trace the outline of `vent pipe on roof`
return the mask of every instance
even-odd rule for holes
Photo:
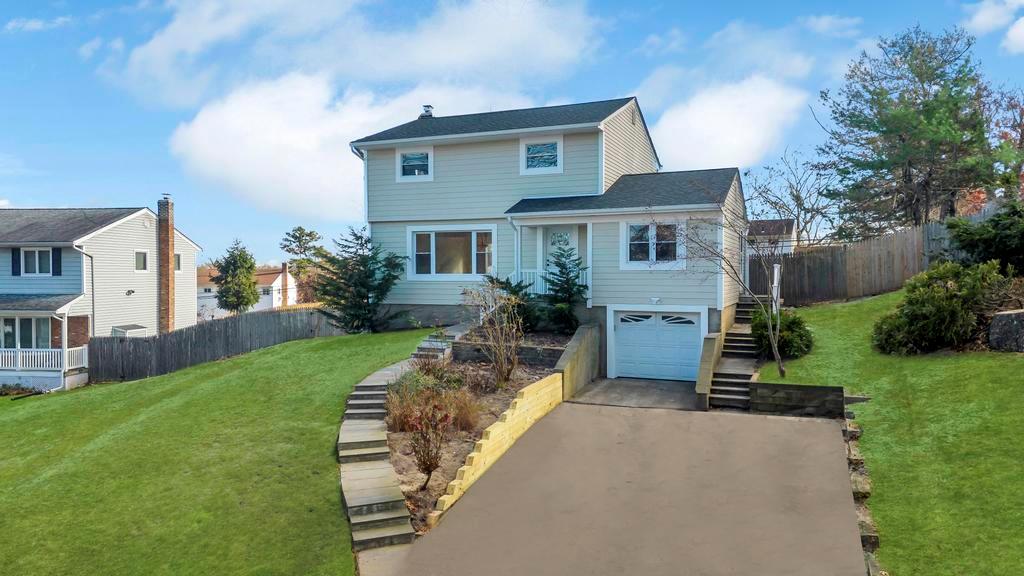
[[[419,116],[420,119],[429,118],[433,118],[433,106],[429,104],[425,104],[427,105],[423,105],[423,112]]]

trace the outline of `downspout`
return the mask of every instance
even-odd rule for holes
[[[61,350],[60,373],[60,383],[57,387],[44,391],[47,393],[65,389],[66,377],[67,343],[67,313],[64,314],[63,317],[53,313],[50,318],[55,319],[61,322]],[[51,337],[52,340],[52,332]]]
[[[512,216],[508,216],[507,218],[509,225],[514,229],[514,270],[513,274],[517,283],[520,280],[521,256],[520,252],[521,248],[521,229],[516,225]]]
[[[95,269],[93,256],[84,251],[84,249],[73,245],[72,248],[79,252],[84,256],[88,257],[90,262],[90,298],[91,302],[90,319],[90,337],[95,337],[95,329],[96,313],[95,300],[96,296],[95,287]]]

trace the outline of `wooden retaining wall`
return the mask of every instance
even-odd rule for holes
[[[92,338],[89,343],[89,373],[91,382],[133,380],[165,374],[195,365],[245,353],[293,340],[325,336],[343,335],[344,331],[336,327],[316,308],[291,308],[253,312],[200,323],[162,335],[141,338],[107,337]]]

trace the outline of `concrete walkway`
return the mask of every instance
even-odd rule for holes
[[[712,576],[755,575],[816,576],[863,576],[865,570],[840,424],[832,421],[711,412],[636,409],[564,403],[530,429],[467,493],[438,526],[393,560],[392,574],[428,576],[570,576],[577,575]]]
[[[695,382],[681,381],[626,378],[599,378],[588,384],[581,393],[570,401],[575,403],[642,408],[659,408],[683,410],[698,410]]]

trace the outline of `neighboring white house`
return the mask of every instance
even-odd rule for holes
[[[265,310],[280,307],[284,305],[296,305],[298,296],[298,288],[295,278],[288,270],[288,264],[284,263],[280,268],[274,267],[259,267],[254,274],[259,295],[259,300],[250,311]],[[197,271],[198,309],[198,317],[201,321],[225,317],[229,315],[228,311],[219,307],[217,301],[217,287],[212,278],[218,274],[217,270],[211,266],[202,266]]]
[[[0,384],[14,384],[43,390],[78,384],[87,378],[87,345],[92,336],[134,336],[153,335],[196,324],[195,269],[199,246],[174,227],[173,203],[166,197],[158,202],[158,212],[140,208],[0,209]]]
[[[794,219],[787,219],[772,219],[750,220],[748,230],[748,242],[753,245],[759,245],[764,247],[769,254],[791,254],[797,246],[798,241]]]
[[[434,116],[430,106],[415,120],[351,142],[352,151],[364,162],[367,221],[375,245],[407,258],[405,273],[387,299],[392,311],[406,311],[422,324],[451,323],[465,318],[462,290],[480,283],[485,274],[524,281],[539,295],[547,291],[543,276],[552,248],[567,243],[577,250],[588,268],[582,279],[589,286],[583,317],[602,326],[602,366],[609,376],[696,380],[704,335],[731,327],[740,293],[739,285],[721,272],[721,262],[703,255],[693,241],[697,237],[740,258],[744,234],[726,231],[724,210],[743,219],[746,211],[737,167],[664,173],[636,98],[453,116]]]

